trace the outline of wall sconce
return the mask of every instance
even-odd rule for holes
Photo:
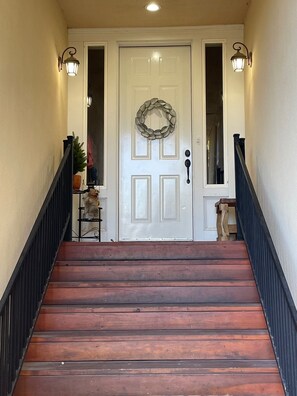
[[[233,45],[233,49],[237,51],[231,58],[232,65],[235,72],[243,72],[245,66],[245,62],[247,59],[247,63],[251,68],[252,64],[252,52],[249,52],[248,48],[243,43],[239,42],[235,42]],[[240,52],[241,48],[244,47],[246,51],[246,55]]]
[[[66,66],[66,70],[68,75],[71,76],[75,76],[77,75],[78,67],[80,63],[73,55],[75,55],[77,51],[75,47],[68,47],[63,51],[62,56],[58,56],[58,67],[59,71],[61,71],[64,63]],[[70,56],[66,59],[64,61],[64,55],[66,51],[68,51]]]
[[[92,103],[92,96],[89,94],[88,93],[87,100],[87,107],[91,107]]]

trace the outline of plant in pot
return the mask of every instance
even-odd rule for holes
[[[85,143],[80,143],[79,141],[79,137],[75,135],[73,131],[73,189],[75,190],[79,190],[81,185],[81,175],[78,174],[78,172],[82,172],[84,171],[87,164],[87,156],[84,149],[83,148],[83,144]]]

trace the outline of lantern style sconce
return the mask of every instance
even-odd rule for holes
[[[75,55],[77,51],[75,47],[68,47],[63,51],[62,56],[58,56],[58,67],[59,71],[61,71],[63,66],[63,64],[65,64],[67,73],[69,76],[75,76],[77,75],[78,67],[80,63],[73,55]],[[66,51],[68,51],[70,56],[64,60],[64,55]]]
[[[89,94],[88,93],[87,100],[87,107],[91,107],[92,103],[92,96]]]
[[[252,64],[252,52],[249,52],[248,48],[243,43],[239,42],[235,42],[233,45],[233,49],[237,51],[231,58],[232,65],[235,72],[242,72],[244,69],[245,65],[245,61],[247,61],[247,63],[251,68]],[[241,52],[242,47],[244,47],[246,54],[241,53],[240,50]]]

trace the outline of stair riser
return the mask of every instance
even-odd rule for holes
[[[207,395],[224,396],[228,395],[237,396],[280,396],[284,394],[278,376],[273,374],[243,375],[238,375],[234,376],[224,374],[222,375],[150,375],[146,376],[140,375],[135,376],[131,375],[127,375],[119,377],[110,375],[106,376],[74,376],[69,378],[68,376],[50,377],[21,377],[16,390],[13,396],[55,396],[59,395],[64,396],[141,396],[146,395],[171,396],[186,395],[196,396]]]
[[[60,250],[57,259],[60,260],[100,260],[104,259],[119,260],[170,259],[225,259],[248,258],[246,247],[244,243],[240,242],[224,242],[219,243],[195,242],[184,243],[180,242],[174,243],[168,243],[164,242],[158,243],[127,243],[102,243],[92,247],[88,244],[80,244],[76,243],[64,244]]]
[[[53,272],[51,281],[75,281],[108,280],[197,280],[249,280],[254,279],[250,265],[197,265],[138,265],[129,266],[125,265],[101,266],[99,261],[98,266],[80,265],[82,266],[56,266]]]
[[[118,341],[106,342],[94,341],[60,342],[32,342],[28,349],[26,357],[26,362],[35,361],[70,361],[117,360],[168,360],[191,359],[273,359],[274,357],[271,345],[270,340],[232,340],[234,341],[222,340],[201,341],[193,340],[180,340],[152,341],[135,339],[130,341]]]
[[[259,303],[258,293],[254,287],[140,287],[118,288],[85,288],[48,288],[44,302],[46,304],[121,304],[134,303],[138,304],[175,303],[241,303]]]
[[[266,323],[262,312],[247,312],[205,312],[183,313],[174,312],[142,313],[117,313],[111,314],[97,313],[86,313],[40,314],[35,327],[35,331],[82,330],[144,330],[187,329],[262,329],[266,329]]]

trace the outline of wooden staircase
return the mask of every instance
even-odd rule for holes
[[[58,257],[19,379],[14,392],[15,396],[140,396],[148,395],[253,396],[264,395],[269,396],[284,395],[283,389],[247,253],[245,243],[238,242],[170,242],[150,243],[146,242],[100,243],[64,243],[59,252]]]

